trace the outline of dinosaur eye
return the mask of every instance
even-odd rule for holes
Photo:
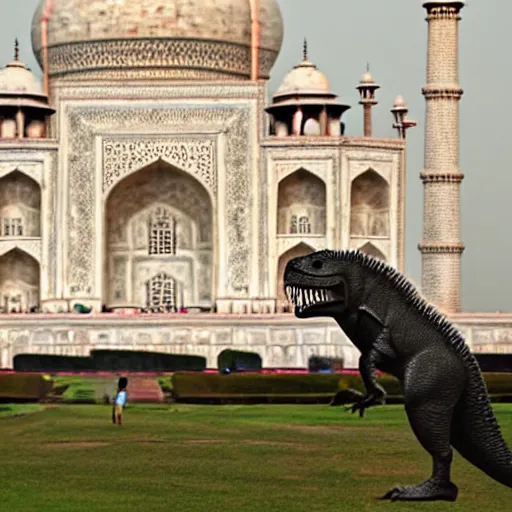
[[[314,260],[312,264],[312,266],[313,268],[318,270],[322,268],[323,264],[322,261],[318,260]]]

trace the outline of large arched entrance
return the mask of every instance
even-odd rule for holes
[[[40,300],[40,267],[38,262],[32,256],[20,249],[15,248],[0,256],[0,293],[1,301],[0,310],[7,312],[25,312],[38,311]]]
[[[314,235],[326,235],[326,190],[325,183],[319,178],[305,169],[301,168],[289,175],[280,182],[278,188],[278,200],[277,231],[278,235],[299,235],[303,236]]]
[[[360,238],[377,237],[384,238],[389,237],[390,225],[389,214],[390,216],[389,204],[390,198],[389,185],[378,173],[371,169],[358,176],[352,183],[351,188],[351,205],[350,230],[352,238]]]
[[[15,170],[0,179],[0,236],[5,237],[41,237],[40,217],[41,201],[41,190],[39,184],[31,178],[17,170]]]
[[[213,254],[213,226],[212,203],[208,192],[195,178],[162,160],[159,160],[130,175],[116,185],[107,198],[105,236],[106,255],[105,259],[106,277],[104,291],[107,307],[136,306],[153,311],[165,311],[174,310],[182,306],[211,308],[213,301],[212,278]]]

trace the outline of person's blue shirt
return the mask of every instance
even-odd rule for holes
[[[123,390],[118,393],[115,401],[116,405],[124,406],[126,403],[126,391]]]

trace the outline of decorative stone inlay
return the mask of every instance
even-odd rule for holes
[[[17,248],[25,252],[31,256],[39,263],[41,263],[41,238],[19,239],[15,240],[4,238],[0,238],[0,256],[1,256],[12,250]]]
[[[420,174],[420,178],[424,184],[429,183],[457,183],[457,184],[462,182],[464,178],[464,174],[460,173],[453,174],[439,173],[428,173],[422,172]]]
[[[18,159],[16,160],[8,160],[0,161],[0,179],[15,171],[18,171],[26,175],[31,178],[41,186],[43,181],[43,168],[42,161],[38,162],[29,162],[21,161]],[[0,153],[0,159],[3,155]]]
[[[69,43],[52,46],[48,48],[49,68],[50,77],[73,73],[83,73],[92,70],[146,69],[150,71],[157,68],[196,70],[202,75],[208,70],[242,78],[249,78],[251,70],[251,46],[226,42],[188,39],[146,38],[131,38],[129,39],[115,39]],[[278,52],[261,48],[259,52],[260,57],[259,66],[261,78],[268,78]],[[36,56],[41,63],[41,55],[38,51]]]
[[[217,189],[217,180],[215,168],[215,141],[207,138],[174,138],[170,139],[161,137],[124,137],[120,138],[110,137],[103,139],[103,191],[106,191],[125,176],[144,167],[160,158],[182,170],[186,171],[198,179],[215,196]]]
[[[78,71],[68,74],[51,78],[55,80],[71,82],[82,79],[87,80],[105,81],[116,80],[152,80],[150,81],[164,80],[168,81],[171,79],[178,81],[190,80],[197,81],[223,81],[225,82],[236,81],[240,82],[240,76],[227,74],[222,72],[207,70],[185,69],[179,68],[173,69],[161,68],[132,68],[130,69],[117,69]]]
[[[391,180],[391,174],[393,171],[398,173],[399,169],[396,164],[397,158],[397,151],[362,151],[344,150],[343,154],[346,158],[348,162],[350,171],[350,179],[353,180],[369,170],[373,170],[389,183]]]
[[[422,254],[461,254],[465,248],[464,244],[460,243],[453,243],[433,242],[429,243],[425,242],[418,243],[418,248]]]
[[[132,84],[128,87],[121,87],[115,82],[94,87],[89,86],[77,79],[73,82],[54,79],[51,84],[58,92],[58,97],[62,100],[68,100],[75,99],[79,100],[94,99],[132,100],[157,99],[166,100],[177,99],[184,100],[214,98],[218,100],[251,99],[260,99],[264,102],[265,86],[252,82],[234,82],[227,85],[210,83],[198,85],[187,83],[178,83],[171,85],[167,82],[162,84],[157,83],[143,82],[139,84]]]
[[[60,220],[56,210],[57,208],[57,192],[58,156],[57,152],[53,152],[48,156],[47,163],[47,173],[44,182],[48,199],[48,208],[42,212],[45,217],[46,231],[47,254],[43,255],[43,261],[46,257],[46,283],[42,283],[42,291],[46,288],[47,297],[56,297],[57,285],[57,233],[60,228]]]
[[[436,6],[435,4],[426,4],[428,15],[426,19],[427,21],[436,20],[460,20],[459,14],[462,7],[465,4],[461,1],[453,5]]]
[[[427,86],[422,89],[422,93],[426,99],[430,100],[443,99],[460,100],[463,94],[463,89],[459,88],[442,87],[442,88],[434,86]]]
[[[312,160],[303,159],[299,160],[292,160],[288,159],[284,160],[276,160],[274,164],[276,172],[277,181],[280,181],[297,170],[304,169],[316,175],[325,182],[327,178],[327,173],[329,161],[333,159],[327,158]]]
[[[227,275],[229,293],[235,296],[245,291],[249,286],[250,195],[250,161],[253,150],[251,132],[251,104],[217,105],[207,106],[203,105],[175,106],[135,107],[126,105],[121,107],[103,106],[63,106],[66,128],[69,138],[67,153],[69,208],[67,213],[68,235],[67,259],[68,263],[68,287],[73,289],[75,298],[93,293],[99,294],[100,290],[94,290],[96,245],[101,234],[97,232],[97,226],[102,224],[95,217],[95,184],[96,154],[95,137],[97,133],[114,133],[125,132],[127,126],[136,127],[145,138],[148,132],[159,135],[160,140],[165,140],[164,134],[169,134],[169,142],[171,146],[176,142],[176,134],[222,131],[226,132],[225,140],[224,161],[226,180],[226,204],[220,206],[226,209],[227,244],[228,249]],[[139,139],[141,134],[133,134],[133,140]],[[204,150],[195,150],[195,155],[199,154]]]

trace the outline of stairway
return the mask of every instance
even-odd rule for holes
[[[155,378],[129,377],[127,391],[127,395],[128,403],[139,403],[143,402],[150,403],[159,403],[164,402],[164,395],[159,384],[157,379]]]

